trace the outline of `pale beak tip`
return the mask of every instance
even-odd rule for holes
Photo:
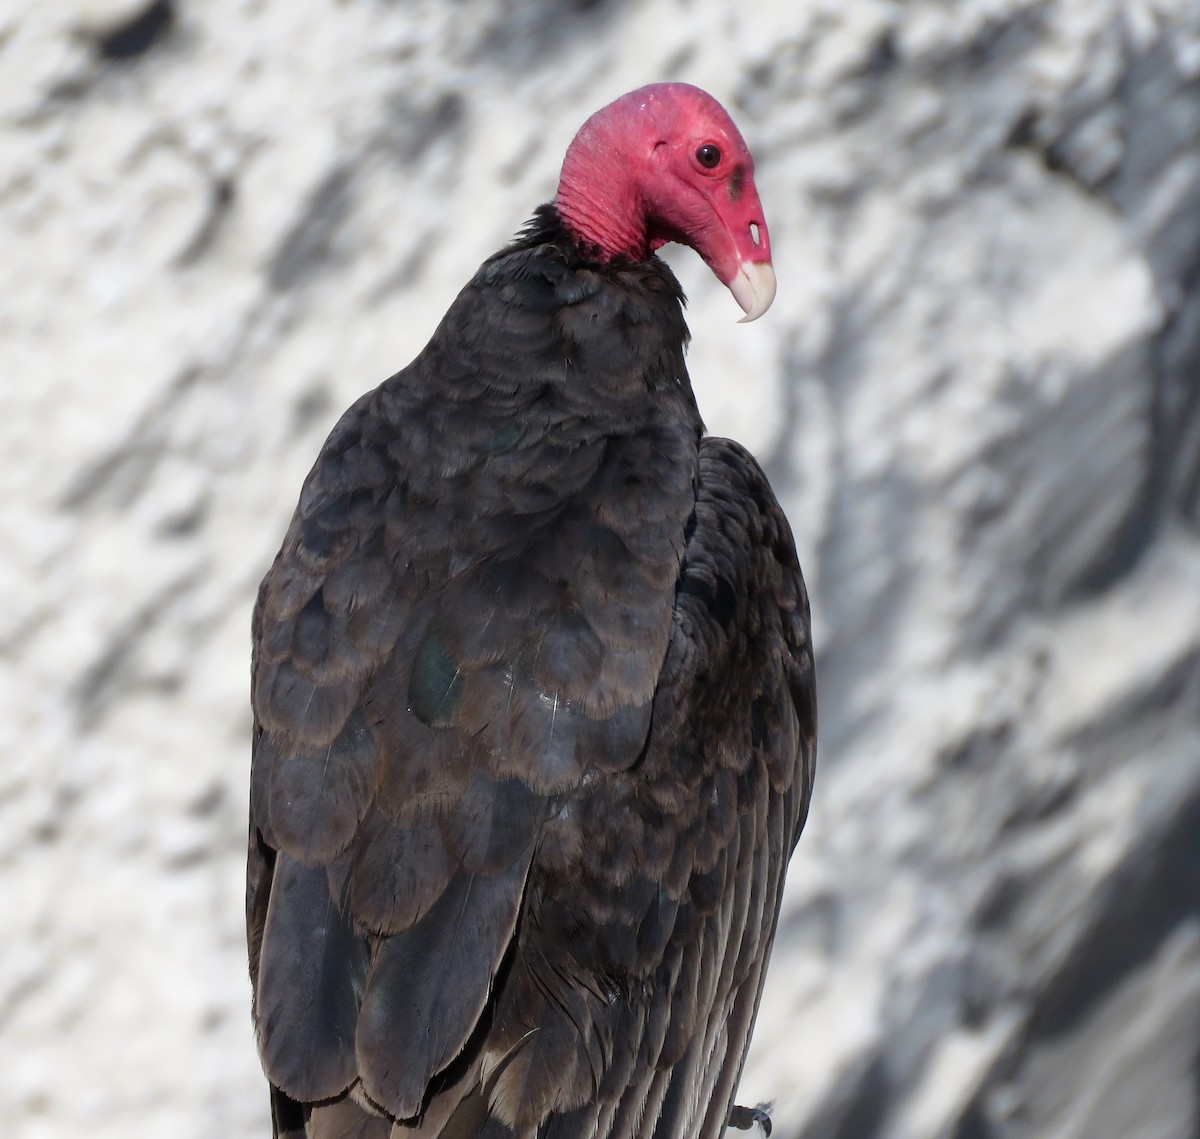
[[[731,292],[745,314],[738,323],[746,323],[756,320],[770,308],[776,294],[776,279],[772,266],[767,262],[740,262],[737,274],[728,285]]]

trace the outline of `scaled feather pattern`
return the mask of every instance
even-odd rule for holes
[[[277,1137],[328,1139],[714,1139],[729,1121],[777,920],[786,864],[805,820],[814,774],[816,715],[808,603],[789,527],[759,466],[739,444],[705,436],[686,368],[682,290],[652,248],[608,251],[554,204],[541,207],[520,237],[481,266],[415,362],[354,403],[333,430],[312,470],[255,610],[252,694],[254,726],[247,906],[253,1009]],[[721,108],[695,89],[664,84],[651,98]]]

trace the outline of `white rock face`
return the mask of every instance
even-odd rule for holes
[[[270,1133],[249,1021],[241,912],[248,760],[249,609],[319,445],[344,405],[411,359],[469,274],[552,192],[563,148],[587,113],[628,88],[666,77],[700,83],[728,104],[756,153],[780,282],[775,309],[752,327],[690,252],[671,256],[692,296],[693,375],[710,429],[742,439],[764,459],[793,521],[817,612],[822,731],[818,793],[797,857],[741,1102],[774,1098],[780,1139],[1190,1139],[1200,1133],[1200,12],[1195,0],[811,0],[732,6],[718,0],[375,2],[55,0],[0,11],[0,589],[0,913],[0,1129],[7,1137],[252,1137]]]

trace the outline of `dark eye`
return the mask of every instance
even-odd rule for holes
[[[696,152],[696,158],[702,167],[709,169],[715,168],[721,162],[721,153],[717,146],[710,143],[700,146]]]

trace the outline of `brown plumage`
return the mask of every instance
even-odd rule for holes
[[[378,1139],[712,1139],[728,1120],[764,977],[788,858],[802,827],[814,777],[815,711],[807,600],[788,525],[758,465],[737,443],[705,437],[683,360],[686,335],[679,284],[651,251],[672,220],[642,222],[642,248],[608,250],[575,209],[543,207],[519,240],[480,267],[417,360],[354,404],[334,429],[312,471],[254,613],[253,702],[255,717],[247,907],[254,1012],[277,1136]],[[703,94],[673,84],[626,97],[700,109],[683,125],[737,153],[724,112]],[[748,157],[728,176],[758,208]],[[696,243],[720,275],[723,256]],[[760,212],[754,245],[768,258]]]

